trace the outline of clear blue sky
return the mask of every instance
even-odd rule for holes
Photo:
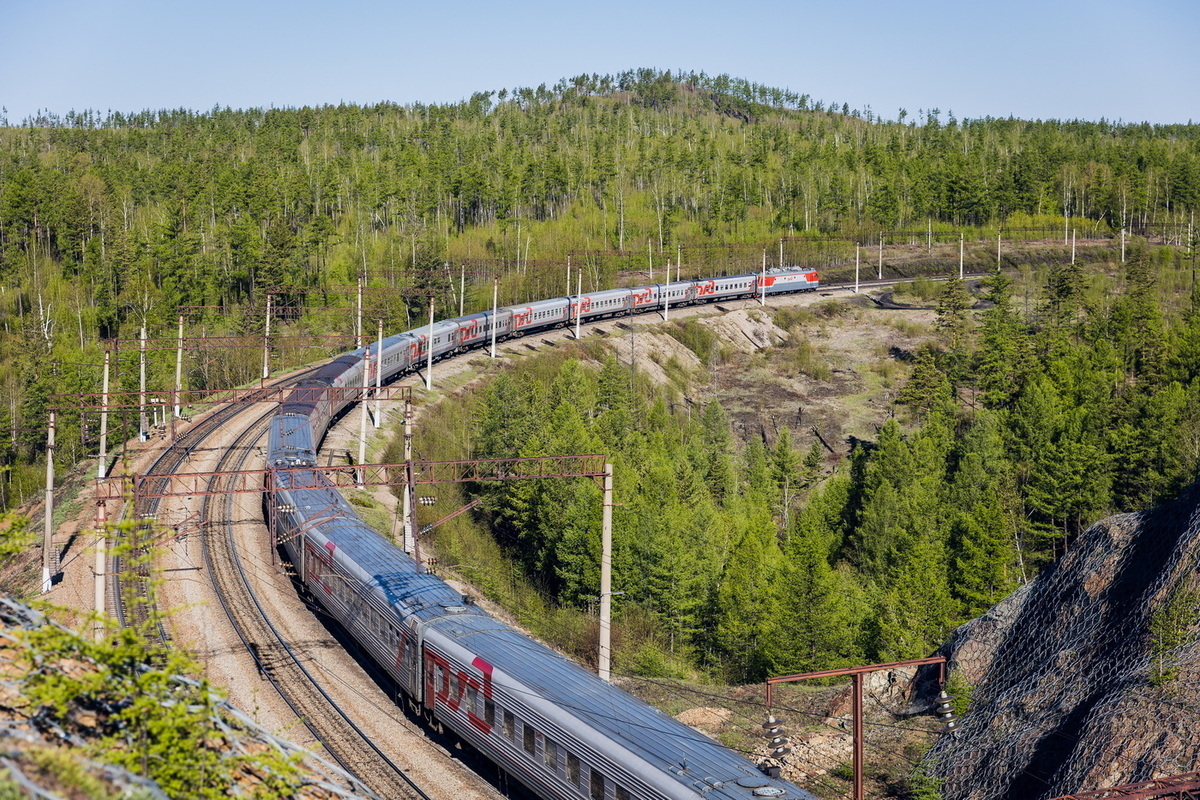
[[[1200,0],[1007,0],[988,4],[962,0],[838,0],[642,2],[628,0],[588,3],[479,0],[326,0],[0,0],[0,104],[13,124],[42,109],[62,114],[72,109],[136,111],[148,108],[276,107],[387,100],[403,104],[456,102],[477,91],[553,84],[561,77],[647,67],[724,73],[895,118],[899,110],[937,109],[960,117],[1005,116],[1166,123],[1200,121]]]

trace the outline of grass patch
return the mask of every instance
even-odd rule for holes
[[[705,364],[714,363],[724,363],[727,355],[726,348],[722,347],[718,336],[708,327],[699,323],[692,319],[689,319],[664,326],[663,331],[678,341],[694,353],[701,362]]]

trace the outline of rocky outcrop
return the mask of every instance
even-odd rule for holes
[[[1146,513],[1108,518],[1085,531],[1060,561],[984,615],[961,627],[943,649],[953,667],[971,688],[971,705],[957,733],[942,737],[926,759],[927,773],[942,779],[944,800],[1032,800],[1196,770],[1200,754],[1200,637],[1197,568],[1200,549],[1200,492],[1195,486],[1177,501]]]

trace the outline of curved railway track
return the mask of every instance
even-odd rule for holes
[[[199,515],[208,527],[201,539],[205,566],[224,613],[264,678],[270,682],[288,706],[340,765],[378,797],[429,798],[423,791],[372,742],[368,736],[321,686],[319,681],[304,664],[309,658],[296,652],[270,620],[243,568],[234,539],[233,494],[225,494],[221,503],[213,496],[205,496]],[[114,587],[113,608],[122,625],[140,625],[167,640],[153,600],[148,558],[142,556],[149,551],[148,532],[139,528],[124,560],[114,560],[112,574],[120,576],[122,567],[133,567],[123,577],[121,590]],[[164,476],[179,470],[202,443],[244,410],[238,403],[219,408],[181,436],[157,458],[146,474]],[[224,451],[215,470],[219,472],[243,469],[259,438],[265,434],[268,411],[243,430],[236,443]],[[153,517],[158,511],[157,500],[133,509],[139,518]],[[834,284],[823,288],[827,290],[853,289],[853,284]],[[309,370],[273,385],[295,381],[314,370]],[[862,281],[862,289],[879,287],[879,281]]]
[[[154,544],[152,527],[139,525],[133,529],[124,547],[116,549],[109,562],[109,573],[112,577],[110,603],[114,617],[121,627],[135,627],[167,644],[168,638],[154,599],[151,553]],[[240,404],[230,403],[216,409],[207,417],[182,434],[156,457],[146,472],[146,477],[167,476],[178,471],[200,445],[243,410]],[[161,500],[151,499],[132,508],[132,517],[139,520],[156,518]],[[270,387],[287,385],[311,373],[314,369],[307,369],[300,373],[274,383]]]
[[[234,537],[234,494],[205,496],[201,509],[201,517],[208,521],[208,533],[202,538],[203,558],[217,597],[236,634],[254,658],[258,668],[296,715],[336,761],[378,797],[431,799],[371,741],[369,737],[322,687],[319,681],[304,665],[304,660],[272,623],[252,588],[242,564]],[[256,443],[266,432],[269,412],[259,417],[222,456],[217,468],[219,472],[243,469]]]

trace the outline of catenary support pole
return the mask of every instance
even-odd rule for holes
[[[494,277],[493,282],[493,305],[492,316],[490,321],[491,327],[491,358],[495,359],[497,356],[496,348],[498,321],[498,277]]]
[[[878,252],[878,279],[883,280],[882,272],[883,262],[883,234],[881,231],[880,236]]]
[[[581,338],[581,321],[583,309],[582,280],[582,270],[577,270],[577,276],[578,288],[576,296],[577,303],[575,333],[575,339],[578,340]]]
[[[427,344],[426,390],[431,391],[433,386],[432,377],[432,372],[434,345],[434,306],[433,297],[429,298],[429,328]]]
[[[611,681],[611,614],[612,590],[611,584],[612,560],[612,465],[606,463],[604,468],[603,489],[601,574],[600,605],[599,677],[606,681]]]
[[[760,305],[765,307],[766,303],[765,299],[766,293],[766,249],[764,248],[762,252],[762,259],[760,283]]]
[[[859,276],[860,256],[860,245],[856,243],[855,275],[855,287],[854,292],[859,294],[860,284]]]
[[[149,438],[149,434],[146,422],[146,346],[147,334],[145,326],[140,329],[140,353],[139,360],[140,370],[139,393],[139,441],[145,441]]]
[[[667,283],[663,284],[663,318],[664,322],[669,321],[669,291],[668,287],[670,286],[670,264],[669,260],[666,267],[667,279]]]
[[[104,363],[102,389],[102,406],[100,422],[100,444],[97,474],[99,479],[105,478],[107,471],[107,442],[109,393],[110,379],[110,351],[106,348],[104,355]]]
[[[962,280],[964,276],[964,263],[965,241],[965,237],[964,233],[960,232],[960,262],[959,279]]]
[[[381,386],[383,367],[382,359],[383,349],[383,320],[381,318],[377,320],[378,326],[378,343],[376,354],[375,391],[375,404],[374,425],[376,429],[382,426]]]
[[[178,318],[178,326],[176,359],[175,380],[174,386],[175,394],[173,405],[173,414],[176,419],[182,416],[182,410],[180,402],[182,390],[183,334],[184,317],[181,314]],[[172,438],[175,436],[172,430]]]
[[[270,326],[272,314],[272,294],[267,294],[267,307],[265,319],[263,354],[262,380],[265,381],[269,378],[270,372],[270,361],[269,357],[270,345]]]
[[[42,593],[49,592],[52,586],[52,577],[57,567],[53,548],[54,482],[55,415],[53,409],[49,414],[46,453],[46,482],[44,512],[44,530],[42,551]]]
[[[414,554],[413,496],[414,492],[414,471],[412,459],[412,442],[413,438],[412,421],[413,412],[411,399],[406,399],[404,414],[404,447],[405,481],[402,498],[403,530],[402,548],[410,555]]]
[[[362,319],[363,301],[363,278],[360,276],[357,281],[356,314],[355,337],[356,335],[356,348],[361,348],[363,339],[363,323]]]
[[[105,637],[107,554],[107,529],[105,501],[101,499],[97,501],[96,512],[96,531],[97,535],[94,574],[94,599],[95,619],[93,631],[94,642],[102,642]]]
[[[370,375],[372,360],[369,348],[364,354],[360,396],[359,398],[360,412],[358,467],[356,474],[358,481],[358,488],[364,488],[365,480],[365,469],[362,465],[366,463],[366,444],[367,420],[369,411],[368,406],[367,394],[370,383]]]

